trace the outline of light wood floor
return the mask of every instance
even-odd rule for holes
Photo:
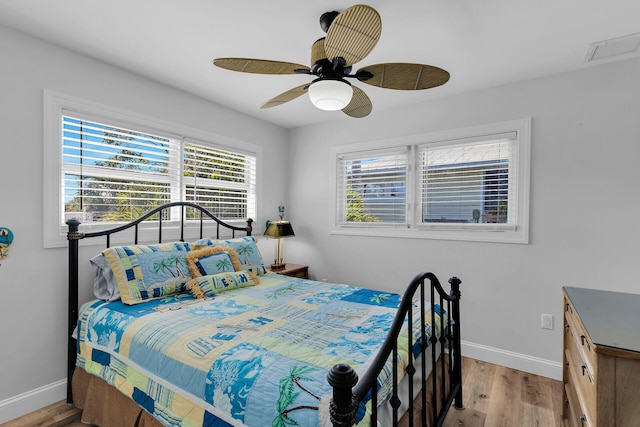
[[[447,416],[444,427],[561,427],[562,397],[562,382],[468,358],[463,358],[463,397],[465,409],[459,411],[452,407]],[[6,427],[88,427],[80,422],[81,410],[63,402],[59,402],[3,425]],[[402,425],[408,425],[404,419]]]
[[[562,427],[562,382],[489,363],[463,357],[463,396],[464,410],[457,410],[453,407],[449,410],[444,427],[464,426],[471,427]]]

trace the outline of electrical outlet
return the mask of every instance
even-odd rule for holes
[[[553,328],[553,315],[549,314],[541,314],[541,328],[546,329],[552,330]]]

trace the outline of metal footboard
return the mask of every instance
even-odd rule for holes
[[[370,425],[375,427],[378,422],[378,412],[377,379],[390,356],[392,361],[393,387],[389,400],[393,413],[393,426],[397,426],[399,418],[398,410],[404,397],[399,395],[398,384],[398,341],[403,325],[407,321],[408,349],[413,347],[414,300],[419,296],[420,336],[419,344],[422,356],[426,356],[430,348],[431,362],[427,367],[427,357],[421,358],[420,366],[416,367],[411,357],[405,371],[408,377],[408,392],[406,398],[409,416],[408,425],[414,427],[414,377],[418,371],[421,375],[421,387],[422,391],[420,421],[422,426],[441,426],[452,403],[458,408],[462,408],[462,380],[460,340],[460,288],[461,280],[456,277],[449,279],[451,290],[446,293],[433,273],[421,273],[414,278],[406,290],[394,320],[390,331],[374,361],[368,370],[359,381],[357,375],[351,367],[343,364],[334,366],[327,378],[329,383],[333,388],[333,398],[330,404],[330,417],[334,427],[349,427],[355,424],[356,411],[360,402],[370,393],[372,411]],[[449,317],[446,323],[442,315],[438,326],[436,320],[436,314],[441,314],[444,307]],[[431,391],[431,402],[428,408],[427,391]],[[427,323],[431,324],[431,333],[427,339]],[[431,385],[427,380],[431,372]],[[426,299],[428,289],[430,300]]]

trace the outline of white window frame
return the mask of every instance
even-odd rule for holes
[[[62,247],[67,245],[66,233],[67,229],[66,225],[62,226],[64,211],[61,194],[63,184],[62,165],[62,116],[74,112],[84,118],[134,129],[142,132],[159,133],[181,139],[188,143],[194,143],[211,146],[213,148],[248,154],[256,157],[256,173],[255,192],[248,199],[248,217],[256,219],[258,215],[261,175],[262,147],[243,141],[139,114],[45,89],[43,95],[44,100],[43,171],[44,182],[43,209],[43,244],[44,248]],[[114,223],[94,224],[81,224],[81,231],[86,232],[97,231],[113,227]],[[172,228],[177,228],[178,223],[167,222],[164,228],[170,237]],[[194,221],[191,232],[187,229],[186,236],[196,236],[197,225]],[[246,225],[245,220],[235,220],[228,223],[241,226]],[[145,240],[144,226],[141,226],[141,241]],[[173,193],[172,198],[177,196]]]
[[[519,119],[444,131],[413,135],[391,139],[363,142],[332,147],[331,173],[332,215],[331,213],[332,234],[346,235],[452,240],[467,241],[513,243],[525,244],[529,243],[530,164],[531,156],[531,118]],[[494,135],[508,134],[516,132],[517,156],[517,175],[514,186],[510,186],[509,192],[515,191],[517,199],[517,213],[512,224],[461,224],[447,223],[439,224],[421,223],[421,199],[417,153],[420,147],[431,145],[459,144],[465,141],[473,142]],[[338,158],[355,153],[386,149],[402,146],[410,146],[409,173],[407,180],[407,222],[402,227],[395,224],[366,223],[348,224],[341,222],[343,208],[338,199]]]

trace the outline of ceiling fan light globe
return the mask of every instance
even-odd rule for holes
[[[350,84],[343,80],[326,79],[313,82],[308,89],[309,97],[314,106],[322,110],[331,111],[341,110],[349,104],[353,95],[353,90]]]

